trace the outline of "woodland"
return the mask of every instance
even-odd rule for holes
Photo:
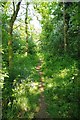
[[[59,2],[35,0],[31,1],[23,0],[8,0],[2,1],[0,0],[0,65],[0,106],[0,118],[3,120],[28,120],[35,119],[39,120],[40,118],[47,120],[47,118],[51,120],[66,119],[75,119],[79,120],[80,114],[80,2]]]

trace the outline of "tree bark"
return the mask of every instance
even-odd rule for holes
[[[10,24],[9,28],[10,26],[9,30],[9,34],[8,47],[9,61],[9,78],[7,82],[8,82],[9,89],[8,87],[7,90],[8,88],[10,92],[8,93],[9,95],[8,101],[12,102],[11,103],[12,106],[13,100],[13,95],[12,97],[13,91],[12,92],[13,86],[13,82],[14,78],[13,71],[13,54],[12,45],[12,41],[13,37],[12,39],[13,35],[12,32],[13,34],[13,26],[19,11],[21,2],[23,0],[20,0],[16,6],[16,11],[14,8],[14,11],[10,20],[10,22],[9,26]],[[13,5],[13,7],[14,7],[14,6]]]
[[[64,52],[68,51],[67,50],[67,28],[66,17],[66,13],[65,4],[67,4],[63,2],[63,17],[64,29]]]
[[[20,8],[20,5],[22,0],[20,0],[16,6],[16,10],[14,9],[14,11],[10,20],[9,29],[9,35],[10,37],[8,41],[8,46],[9,60],[9,71],[13,70],[12,69],[13,64],[12,60],[13,56],[12,43],[12,38],[13,26],[15,21]],[[14,7],[14,5],[12,6]]]
[[[25,27],[26,39],[26,48],[25,53],[27,56],[28,50],[28,9],[29,3],[27,1],[26,5],[26,9],[25,22]]]

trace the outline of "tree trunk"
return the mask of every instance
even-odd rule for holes
[[[12,33],[13,31],[13,26],[19,11],[21,2],[23,0],[20,0],[16,6],[16,11],[14,8],[14,11],[10,20],[9,29],[9,36],[8,45],[8,49],[9,63],[9,77],[8,82],[7,80],[4,86],[5,89],[6,84],[8,84],[7,89],[6,87],[7,91],[9,90],[10,91],[9,94],[10,92],[8,100],[9,101],[11,102],[11,106],[13,102],[12,92],[13,94],[12,88],[13,90],[13,82],[14,78],[13,71],[13,54],[12,45],[12,41],[13,37],[12,39],[13,35]],[[13,5],[13,7],[14,7],[14,6]]]
[[[64,52],[68,51],[67,50],[67,28],[66,17],[66,13],[65,4],[67,4],[63,2],[63,17],[64,29]]]
[[[9,36],[10,36],[10,37],[8,41],[8,46],[9,60],[9,71],[12,71],[13,62],[12,61],[13,56],[12,43],[12,38],[13,26],[15,21],[20,8],[20,5],[22,0],[20,0],[16,6],[16,11],[14,8],[14,11],[10,20]],[[14,7],[14,6],[13,5],[13,7]]]
[[[25,27],[26,39],[26,48],[25,53],[27,56],[28,52],[28,9],[29,3],[27,1],[26,5],[26,9],[25,22]]]

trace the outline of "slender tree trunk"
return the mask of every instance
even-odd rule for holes
[[[20,8],[20,5],[22,0],[20,0],[16,6],[16,10],[15,11],[14,1],[13,3],[14,11],[10,20],[9,36],[10,36],[10,37],[8,41],[8,46],[9,60],[9,71],[11,71],[12,70],[13,62],[12,60],[13,56],[12,43],[12,38],[13,26],[15,21]]]
[[[12,33],[10,29],[9,31],[9,37],[8,44],[8,48],[9,60],[9,73],[12,69],[12,65],[13,67],[12,62],[13,64],[12,60],[13,56],[12,43]]]
[[[67,28],[66,17],[66,13],[65,4],[67,4],[63,2],[63,17],[64,29],[64,52],[68,51],[67,50]]]
[[[27,56],[28,52],[28,9],[29,3],[27,1],[26,5],[26,9],[25,22],[25,27],[26,39],[26,48],[25,53]]]
[[[22,0],[19,1],[18,4],[16,5],[16,10],[14,4],[13,4],[14,10],[11,19],[10,19],[10,24],[9,24],[8,56],[9,56],[9,78],[8,81],[6,82],[4,87],[6,86],[6,84],[8,84],[9,88],[7,87],[7,89],[9,89],[10,92],[9,92],[9,98],[8,98],[8,101],[10,101],[12,106],[13,101],[12,93],[14,92],[12,90],[13,89],[13,80],[14,80],[14,75],[13,75],[13,50],[12,50],[12,39],[13,39],[13,34],[12,33],[13,33],[13,26],[17,16],[20,8],[20,5]],[[14,3],[14,2],[13,3]],[[8,91],[8,90],[7,91]]]

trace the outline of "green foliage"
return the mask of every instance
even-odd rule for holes
[[[46,17],[46,15],[44,20],[44,16],[45,11],[40,13],[43,15],[43,17],[42,21],[43,27],[41,37],[41,50],[43,51],[44,61],[42,69],[44,73],[45,89],[44,93],[45,95],[45,99],[48,105],[48,110],[47,110],[52,117],[53,118],[77,118],[78,120],[79,114],[79,109],[78,104],[80,96],[79,95],[79,85],[80,87],[79,78],[79,50],[79,35],[78,30],[79,32],[79,27],[78,27],[80,23],[78,20],[79,20],[79,16],[78,7],[79,7],[77,3],[70,3],[69,6],[67,2],[67,10],[66,8],[68,18],[67,19],[69,20],[67,24],[68,24],[67,39],[67,53],[64,53],[63,28],[63,21],[62,4],[55,5],[54,3],[54,11],[52,11],[53,9],[52,7],[48,7],[47,11],[49,8],[49,18]],[[54,15],[51,19],[50,15]],[[53,4],[50,5],[53,6]],[[46,23],[45,21],[46,18]],[[74,9],[74,13],[73,11]],[[77,31],[76,29],[77,27]]]
[[[48,13],[49,15],[47,19],[45,15],[45,19],[44,18],[43,16],[42,22],[43,26],[41,38],[42,40],[42,49],[45,53],[45,49],[48,53],[49,50],[50,54],[54,53],[53,54],[54,57],[54,54],[61,55],[64,53],[64,39],[63,32],[64,34],[63,23],[63,8],[62,4],[56,4],[56,6],[53,2],[52,5],[50,2],[50,6],[48,6],[47,10],[49,9],[50,12]],[[75,57],[79,58],[80,54],[79,56],[80,51],[79,46],[79,26],[80,24],[79,19],[78,15],[79,17],[79,7],[78,3],[66,3],[67,9],[66,8],[67,20],[67,28],[68,26],[67,31],[67,54],[73,56],[71,57]],[[53,8],[51,6],[54,6],[54,11]],[[40,13],[43,15],[43,12]],[[74,13],[73,11],[74,8]],[[45,9],[44,12],[45,14]],[[46,19],[46,22],[45,20]]]
[[[80,16],[80,8],[79,10],[80,4],[76,3],[66,3],[66,12],[67,16],[66,20],[67,24],[67,50],[65,54],[64,49],[64,32],[63,25],[64,27],[63,16],[63,5],[62,3],[50,2],[40,2],[39,4],[35,4],[34,7],[36,11],[40,14],[42,18],[40,22],[40,23],[42,27],[42,33],[39,35],[32,33],[32,31],[34,32],[33,28],[30,28],[28,32],[28,41],[26,44],[25,25],[19,27],[21,28],[15,28],[17,27],[16,22],[18,23],[18,19],[15,23],[12,38],[13,61],[13,67],[10,72],[10,69],[9,71],[8,40],[10,39],[9,30],[9,22],[12,12],[9,10],[11,2],[3,3],[4,2],[0,3],[0,7],[4,10],[3,14],[0,13],[2,16],[2,55],[3,62],[2,63],[3,68],[0,71],[1,80],[0,83],[0,87],[2,88],[3,94],[3,119],[6,119],[5,118],[9,120],[13,119],[17,120],[21,118],[27,118],[31,119],[33,118],[35,113],[36,113],[39,106],[38,100],[40,96],[40,92],[39,88],[40,78],[41,77],[36,70],[36,66],[39,64],[40,58],[42,61],[42,67],[41,69],[43,73],[43,78],[45,89],[44,88],[45,101],[47,104],[47,110],[51,117],[54,118],[73,118],[78,119],[80,113],[79,110],[79,105],[78,105],[80,97],[80,59],[79,61],[80,55],[80,45],[79,47],[80,42],[79,38],[80,34]],[[28,44],[28,55],[25,54],[25,52],[27,44]],[[28,22],[33,19],[31,17]],[[22,23],[25,20],[21,20]]]
[[[12,78],[14,78],[13,82],[13,86],[12,93],[11,93],[10,88],[9,82],[8,80],[10,79],[5,79],[5,83],[4,84],[6,85],[4,89],[3,87],[3,97],[6,101],[10,95],[13,95],[12,96],[14,99],[12,106],[11,107],[11,102],[8,103],[8,106],[6,114],[5,112],[6,108],[5,110],[3,110],[4,117],[2,118],[5,118],[5,115],[8,119],[12,119],[16,118],[18,119],[19,117],[26,118],[24,117],[28,118],[32,118],[34,116],[34,112],[35,113],[38,106],[39,92],[38,86],[40,78],[36,70],[35,69],[35,68],[37,64],[38,60],[37,56],[33,56],[31,55],[27,57],[23,54],[21,56],[21,54],[19,55],[15,55],[14,60],[14,67],[13,71]],[[4,105],[6,104],[4,103],[3,103]],[[6,89],[7,87],[7,91]]]
[[[31,37],[28,41],[28,53],[32,55],[35,55],[36,50],[36,46]]]
[[[54,62],[54,58],[52,62],[48,61],[47,62],[46,66],[43,65],[43,69],[46,77],[45,78],[45,92],[44,92],[46,99],[47,104],[48,102],[48,111],[53,118],[78,118],[79,113],[77,112],[79,112],[78,105],[79,96],[77,94],[79,90],[78,83],[79,81],[78,80],[79,76],[78,75],[77,62],[75,61],[71,58],[67,56],[67,58],[63,57],[61,58],[57,58]],[[46,72],[45,70],[46,67]]]

